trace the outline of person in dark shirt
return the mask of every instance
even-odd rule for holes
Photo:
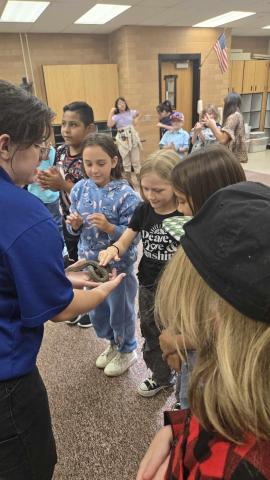
[[[22,89],[0,80],[0,281],[0,476],[1,480],[51,480],[57,459],[46,389],[37,369],[36,362],[42,340],[45,321],[62,322],[79,314],[87,312],[102,302],[119,283],[122,279],[121,275],[103,285],[88,291],[75,289],[65,274],[62,254],[63,242],[56,224],[49,211],[39,199],[21,187],[34,181],[44,145],[43,141],[50,136],[52,113],[48,107],[35,97],[31,96]],[[87,273],[79,272],[70,275],[74,287],[93,287],[97,285],[87,281]]]
[[[140,174],[140,183],[142,196],[145,201],[137,206],[128,227],[121,237],[99,255],[101,265],[105,265],[110,261],[122,257],[136,237],[140,234],[143,245],[143,254],[139,266],[138,276],[139,282],[139,304],[141,327],[141,331],[144,338],[143,355],[146,365],[152,372],[151,377],[145,379],[138,387],[138,393],[145,397],[152,397],[162,390],[174,384],[174,374],[163,359],[159,343],[159,337],[160,331],[156,325],[153,312],[154,308],[154,300],[156,285],[160,274],[166,263],[176,251],[179,243],[166,232],[162,224],[166,218],[177,215],[181,215],[177,210],[177,202],[173,190],[171,180],[171,172],[179,160],[178,156],[174,151],[162,150],[151,155],[143,165]]]
[[[160,129],[160,139],[168,130],[172,130],[172,124],[171,119],[170,117],[173,112],[172,106],[170,101],[167,100],[159,104],[156,108],[156,109],[158,116],[159,121],[158,121],[157,125]]]
[[[60,191],[60,203],[64,219],[63,224],[63,229],[65,241],[68,250],[69,258],[73,261],[78,261],[77,245],[78,241],[77,237],[70,235],[66,228],[65,219],[69,213],[70,199],[70,192],[74,184],[83,178],[82,163],[82,143],[85,138],[90,132],[95,130],[94,121],[94,115],[92,107],[85,102],[76,101],[64,106],[61,130],[65,143],[56,149],[56,166],[45,171],[39,175],[38,180],[42,188],[54,191]]]

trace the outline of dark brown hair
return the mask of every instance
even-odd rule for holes
[[[22,148],[27,148],[36,143],[41,143],[43,138],[48,139],[51,133],[51,121],[54,115],[50,108],[37,98],[29,94],[25,90],[10,83],[0,80],[0,134],[8,134],[12,142]]]
[[[191,154],[184,160],[176,165],[172,172],[172,183],[175,191],[183,193],[186,197],[193,214],[196,214],[210,196],[219,189],[238,182],[246,181],[246,177],[243,169],[240,163],[228,149],[227,147],[219,145],[210,145]]]
[[[111,171],[111,179],[123,179],[123,166],[122,159],[115,142],[112,137],[108,134],[100,133],[95,134],[89,134],[84,140],[82,146],[82,154],[84,149],[88,147],[96,146],[100,146],[103,151],[112,159],[117,156],[118,160],[116,165]],[[82,166],[84,175],[86,177],[85,168]]]
[[[223,125],[230,114],[231,115],[237,111],[240,112],[241,106],[241,97],[239,94],[235,92],[230,92],[224,99],[223,119]]]
[[[119,100],[125,103],[126,106],[125,111],[126,111],[130,110],[126,101],[124,97],[118,97],[115,102],[115,114],[119,114],[120,112],[118,106],[118,102]]]

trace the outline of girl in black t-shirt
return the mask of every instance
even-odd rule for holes
[[[99,254],[101,265],[105,265],[112,260],[118,260],[127,250],[136,237],[140,233],[143,244],[143,254],[139,266],[138,276],[139,282],[139,304],[141,327],[142,334],[145,340],[143,348],[143,355],[146,365],[152,372],[151,377],[145,379],[138,387],[138,393],[145,397],[151,397],[163,389],[174,384],[174,375],[168,365],[164,362],[159,344],[159,336],[160,332],[156,325],[154,315],[154,299],[156,285],[160,274],[166,263],[176,251],[179,243],[164,230],[162,223],[166,218],[182,214],[177,211],[177,201],[171,182],[171,173],[174,167],[179,161],[179,156],[172,150],[159,150],[151,155],[141,168],[140,177],[141,194],[144,200],[136,209],[128,227],[118,241]]]

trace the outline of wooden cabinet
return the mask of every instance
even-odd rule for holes
[[[266,90],[266,84],[267,74],[269,62],[266,60],[248,60],[244,62],[243,82],[243,86],[242,93],[255,93],[262,92]]]
[[[244,66],[244,61],[242,60],[233,60],[235,61],[231,61],[230,80],[230,84],[229,91],[233,92],[242,93],[243,78]]]
[[[44,78],[48,104],[56,114],[54,121],[55,124],[60,124],[62,119],[62,110],[64,105],[76,100],[82,100],[88,102],[92,107],[94,111],[96,121],[106,121],[109,110],[119,96],[118,85],[118,72],[116,64],[92,64],[90,65],[43,65]]]
[[[268,66],[267,73],[267,91],[270,92],[270,61]]]

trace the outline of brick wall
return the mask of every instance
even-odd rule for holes
[[[42,65],[85,64],[109,63],[108,40],[108,35],[90,35],[68,34],[28,34],[28,43],[36,87],[36,95],[46,101],[45,87],[42,70]],[[20,85],[22,76],[26,76],[25,71],[19,34],[0,34],[0,42],[1,46],[0,57],[0,78]],[[26,65],[30,78],[32,78],[28,51],[25,34],[22,34],[23,47],[25,55]]]
[[[155,108],[159,101],[158,54],[200,53],[203,62],[222,30],[167,27],[124,27],[110,36],[110,59],[112,63],[118,63],[119,73],[119,84],[120,94],[126,98],[131,108],[139,109],[143,116],[138,129],[142,138],[147,139],[144,150],[146,155],[158,147],[159,131],[155,125],[157,120]],[[228,91],[228,73],[221,75],[215,52],[212,50],[201,70],[201,83],[200,87],[201,97],[205,103],[223,104],[223,99]],[[228,47],[231,40],[230,31],[226,32]],[[152,115],[150,121],[148,115]]]

